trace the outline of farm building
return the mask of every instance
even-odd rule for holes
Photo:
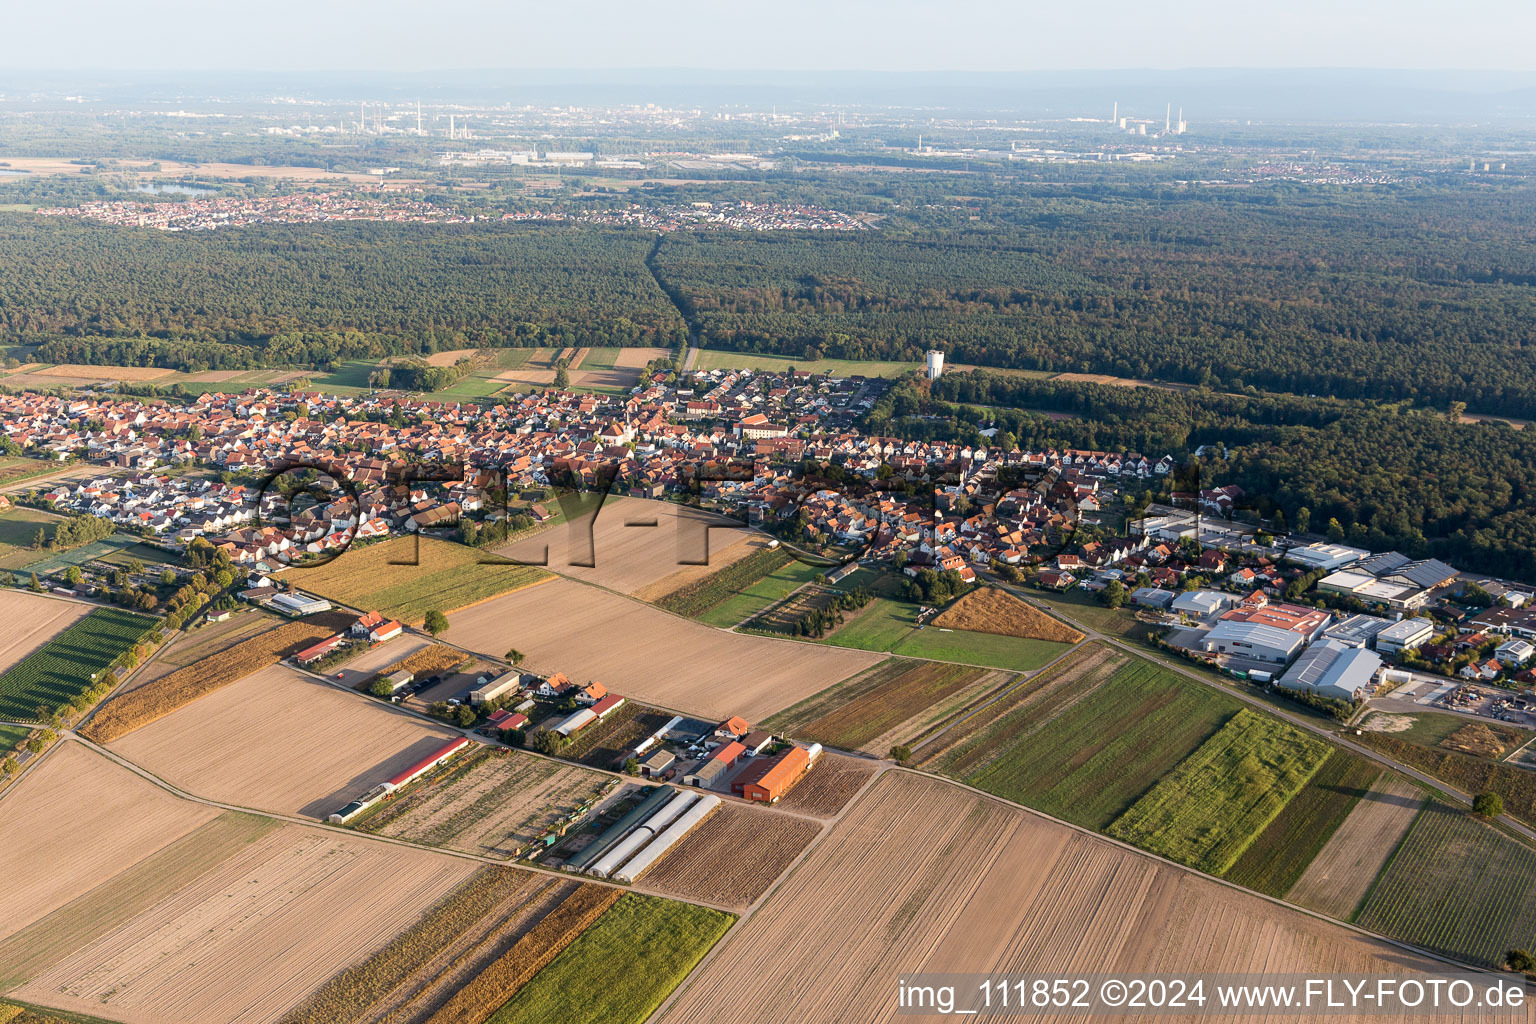
[[[297,653],[294,657],[298,664],[306,667],[318,661],[334,651],[344,642],[344,637],[337,635],[325,639]]]
[[[609,693],[591,706],[590,710],[600,719],[615,711],[626,702],[626,698],[620,695]]]
[[[1306,639],[1302,634],[1274,626],[1234,620],[1222,620],[1199,641],[1206,652],[1221,653],[1284,665],[1305,645]]]
[[[1311,645],[1277,683],[1282,687],[1352,702],[1360,691],[1371,686],[1383,662],[1376,654],[1362,648],[1350,648],[1335,640],[1323,640]]]
[[[664,725],[648,736],[635,747],[633,752],[637,757],[643,754],[660,741],[673,729],[684,721],[683,716],[674,716]]]
[[[744,747],[748,755],[756,755],[773,742],[773,735],[763,730],[758,730],[749,733],[741,739],[741,743]]]
[[[640,763],[641,772],[651,778],[659,778],[676,762],[677,758],[671,751],[661,749],[653,752]]]
[[[351,635],[361,638],[367,637],[376,629],[384,624],[386,620],[379,611],[370,611],[357,619],[350,628]]]
[[[809,768],[812,760],[809,751],[798,746],[791,746],[780,754],[753,763],[739,776],[732,786],[733,791],[752,801],[775,803],[787,793]]]
[[[568,737],[591,723],[597,720],[598,716],[591,708],[585,708],[575,712],[555,725],[552,730],[562,736]]]
[[[488,725],[496,732],[500,734],[507,734],[526,727],[529,722],[527,715],[502,709],[494,712],[488,717]]]
[[[270,607],[283,614],[297,618],[330,610],[333,605],[327,600],[296,593],[288,594],[278,594],[267,603]]]
[[[375,644],[385,642],[401,635],[403,631],[403,624],[397,620],[391,620],[381,624],[368,633],[368,641]]]
[[[470,692],[470,702],[474,705],[480,705],[517,691],[522,683],[522,674],[516,671],[511,671],[489,680]]]
[[[364,796],[350,802],[329,816],[328,820],[334,824],[344,824],[432,769],[440,765],[471,745],[471,741],[462,737],[451,741],[427,757],[373,788]]]
[[[714,731],[715,737],[736,739],[743,736],[751,730],[751,725],[739,716],[733,716],[718,726]]]
[[[390,684],[390,693],[396,693],[411,683],[414,679],[414,675],[410,671],[402,669],[383,677],[384,681]]]
[[[1434,636],[1434,622],[1427,618],[1407,618],[1392,624],[1376,634],[1376,650],[1385,655],[1396,655],[1405,650],[1409,650],[1419,647]]]
[[[708,788],[715,784],[729,771],[730,766],[727,762],[711,759],[706,759],[695,766],[693,770],[683,776],[683,784],[703,788]]]

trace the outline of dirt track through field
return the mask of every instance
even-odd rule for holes
[[[0,800],[0,929],[1,939],[84,894],[109,877],[169,844],[221,813],[218,809],[181,801],[79,744],[66,741],[51,751],[45,760]]]
[[[459,733],[427,724],[368,699],[351,695],[278,664],[209,695],[111,744],[111,750],[192,794],[241,806],[320,818],[430,753]]]
[[[385,942],[433,902],[477,868],[471,862],[290,825],[254,842],[225,864],[62,961],[20,990],[23,999],[70,1010],[107,1014],[128,1024],[272,1021],[338,971]]]
[[[1412,824],[1426,797],[1422,790],[1403,777],[1387,771],[1359,801],[1288,893],[1287,900],[1339,919],[1348,919],[1364,898],[1371,885]]]

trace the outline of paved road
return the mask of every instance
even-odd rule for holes
[[[1277,716],[1300,728],[1324,737],[1352,752],[1382,764],[1438,791],[1461,805],[1470,806],[1471,797],[1442,781],[1401,763],[1371,748],[1358,743],[1339,733],[1335,728],[1321,725],[1310,719],[1274,706],[1239,689],[1225,686],[1202,674],[1173,662],[1156,659],[1159,664],[1192,680],[1217,689],[1271,715]],[[1067,621],[1083,632],[1088,638],[1129,654],[1146,657],[1148,652],[1122,640],[1102,633],[1052,607],[1047,607],[1019,588],[999,581],[999,586],[1030,604]],[[1504,815],[1498,820],[1511,830],[1536,843],[1536,831],[1508,815]]]

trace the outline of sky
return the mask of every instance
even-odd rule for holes
[[[941,0],[502,0],[194,0],[0,0],[0,70],[431,71],[445,69],[669,68],[909,71],[1026,71],[1128,69],[1343,67],[1352,68],[1536,70],[1536,4],[1526,0],[1288,0],[1273,5],[1231,0],[1055,0]]]

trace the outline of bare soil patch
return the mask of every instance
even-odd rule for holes
[[[1347,920],[1359,906],[1373,882],[1410,827],[1426,799],[1423,791],[1401,776],[1386,771],[1356,805],[1286,896],[1287,900],[1329,916]]]
[[[279,664],[249,676],[113,743],[112,749],[190,793],[242,806],[320,818],[434,751],[459,733],[425,724],[372,699],[349,694]]]
[[[1401,950],[1225,887],[1213,881],[932,778],[888,771],[759,909],[730,934],[659,1018],[665,1024],[714,1024],[723,1019],[750,1019],[756,1024],[799,1024],[804,1021],[875,1022],[938,1018],[899,1018],[891,991],[894,979],[918,972],[1025,973],[1353,972],[1390,975],[1434,966]]]
[[[874,763],[838,754],[823,753],[816,763],[777,805],[784,810],[802,812],[821,817],[834,817],[869,781],[879,769]]]
[[[641,890],[743,910],[756,901],[820,832],[820,827],[802,818],[737,804],[723,804],[640,878]]]
[[[0,673],[5,672],[46,643],[54,636],[89,612],[90,606],[7,588],[0,591],[0,620],[12,624],[0,641]]]
[[[601,680],[610,690],[652,705],[720,719],[736,714],[755,722],[881,660],[877,654],[727,633],[661,611],[646,604],[565,579],[507,595],[449,616],[455,643],[495,657],[514,647],[526,654],[525,667],[547,674],[562,671],[574,681]]]
[[[1396,715],[1377,711],[1370,714],[1362,721],[1360,728],[1364,731],[1371,732],[1392,733],[1403,732],[1412,729],[1415,721],[1412,715]]]

